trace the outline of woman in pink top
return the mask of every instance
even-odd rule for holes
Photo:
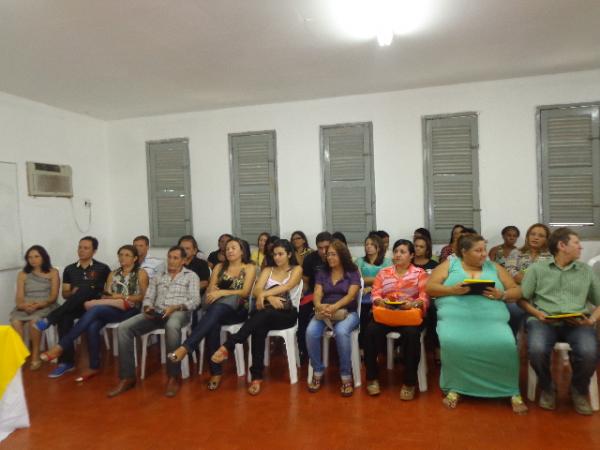
[[[382,305],[385,300],[404,301],[403,309],[418,308],[422,310],[424,316],[429,304],[429,298],[425,291],[428,275],[423,269],[415,267],[412,263],[415,253],[414,247],[411,241],[401,239],[395,242],[393,249],[393,266],[380,270],[375,279],[372,290],[373,305]],[[403,383],[400,394],[401,400],[413,400],[415,393],[415,386],[417,382],[417,371],[420,359],[420,335],[424,325],[393,327],[376,322],[372,318],[366,330],[364,353],[364,357],[367,373],[367,392],[371,395],[376,395],[380,393],[377,362],[378,344],[387,333],[394,331],[401,333],[405,366]]]

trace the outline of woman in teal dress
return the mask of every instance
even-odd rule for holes
[[[450,408],[455,408],[461,395],[491,398],[510,397],[513,411],[519,414],[527,413],[527,408],[520,395],[519,386],[519,362],[516,342],[508,324],[509,314],[504,302],[515,302],[519,296],[519,290],[512,278],[504,268],[488,259],[484,238],[479,235],[466,235],[459,239],[457,257],[444,262],[433,271],[427,286],[427,294],[437,298],[438,322],[437,329],[441,345],[441,366],[440,387],[446,394],[444,404]],[[496,286],[487,288],[479,295],[469,294],[471,288],[464,286],[464,279],[493,280]]]

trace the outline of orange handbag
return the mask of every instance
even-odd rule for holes
[[[373,305],[372,310],[374,321],[389,326],[395,327],[400,326],[417,326],[422,324],[423,320],[422,310],[418,308],[413,308],[405,310],[399,309],[391,309],[384,306],[379,306]]]

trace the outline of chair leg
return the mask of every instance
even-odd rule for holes
[[[166,339],[165,334],[161,334],[159,338],[160,342],[161,362],[162,365],[166,364]]]
[[[264,362],[264,366],[267,367],[270,365],[270,338],[267,334],[267,336],[265,339],[265,343]]]
[[[181,362],[181,369],[182,379],[186,379],[190,377],[190,355],[186,355]],[[185,329],[182,329],[181,341],[182,345],[184,343],[187,336],[187,329],[183,328]]]
[[[298,374],[296,358],[295,341],[295,333],[286,333],[284,340],[288,362],[289,373],[290,379],[290,384],[296,384],[298,381]]]
[[[353,371],[354,384],[355,388],[361,387],[361,377],[360,356],[360,352],[358,338],[358,329],[352,332],[351,336],[352,342],[351,351],[352,373]]]
[[[313,369],[310,359],[308,365],[308,370],[307,381],[309,384],[312,380],[313,376]]]
[[[598,387],[597,370],[591,378],[589,391],[592,409],[595,411],[600,411],[600,405]]]
[[[425,348],[424,341],[425,332],[422,332],[420,337],[421,355],[418,368],[418,377],[419,391],[423,392],[427,391],[428,387],[427,380],[427,356],[425,352]]]
[[[253,337],[249,336],[247,341],[248,343],[248,370],[252,365],[252,360],[253,362],[252,355],[252,338]],[[251,375],[250,370],[247,371],[247,380],[249,384],[252,380],[251,379]]]
[[[102,330],[105,345],[107,350],[110,350],[110,342],[108,334],[108,331],[105,326]]]
[[[234,352],[235,354],[235,359],[238,377],[242,377],[244,376],[246,372],[245,368],[244,353],[244,349],[243,344],[237,344],[236,343]]]
[[[387,343],[387,367],[388,371],[393,369],[394,361],[394,343],[395,339],[391,337],[388,337],[386,341]]]
[[[529,401],[535,401],[536,395],[537,379],[537,375],[529,362],[528,364],[528,370],[527,393],[527,397]]]
[[[116,357],[118,356],[118,328],[113,328],[112,331],[113,351],[113,356]]]
[[[148,336],[144,334],[141,338],[142,355],[141,356],[141,377],[142,381],[145,377],[146,364],[147,354],[147,350]]]
[[[328,335],[325,333],[323,334],[322,343],[322,354],[323,364],[326,369],[328,367],[329,359],[329,343],[330,339]]]
[[[204,358],[205,348],[205,339],[202,339],[199,345],[199,355],[198,370],[198,374],[201,375],[203,371]]]

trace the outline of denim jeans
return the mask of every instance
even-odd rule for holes
[[[135,337],[142,335],[161,328],[165,328],[166,352],[171,353],[181,345],[181,329],[187,325],[190,321],[191,315],[189,311],[176,311],[171,314],[167,320],[146,318],[143,313],[136,315],[121,323],[118,329],[119,347],[119,375],[121,379],[135,378],[134,341]],[[181,373],[181,367],[180,363],[174,363],[167,359],[167,370],[169,377],[180,377]]]
[[[509,325],[515,337],[516,338],[523,322],[526,316],[526,312],[516,303],[506,303],[506,305],[510,315],[509,321]]]
[[[199,342],[206,337],[206,347],[210,357],[220,346],[220,332],[221,326],[243,322],[247,317],[248,313],[245,308],[234,309],[226,304],[216,303],[209,306],[206,310],[203,316],[199,319],[197,324],[183,344],[187,351],[191,352],[198,348]],[[222,375],[222,365],[214,363],[211,359],[209,366],[212,375]]]
[[[107,323],[116,322],[120,322],[131,317],[139,312],[137,309],[122,310],[111,306],[103,305],[93,307],[86,312],[69,332],[63,336],[58,343],[63,350],[73,351],[73,343],[82,333],[87,332],[88,340],[89,364],[90,369],[97,370],[100,366],[100,356],[101,338],[100,331]]]
[[[543,323],[534,318],[530,318],[527,322],[529,360],[539,379],[540,388],[545,391],[551,391],[555,389],[551,375],[551,356],[556,342],[566,342],[571,346],[570,359],[572,370],[571,386],[584,396],[588,394],[590,380],[596,369],[597,361],[597,345],[595,328],[590,326],[571,326],[563,323],[556,325]]]
[[[352,343],[351,338],[351,332],[357,328],[359,324],[359,317],[357,312],[352,312],[342,321],[334,322],[334,334],[339,358],[340,374],[342,380],[347,380],[352,377],[351,356]],[[326,326],[324,321],[318,320],[313,317],[308,326],[306,332],[306,342],[311,365],[312,365],[315,375],[319,376],[323,374],[325,369],[322,360],[322,352],[321,345],[323,333]]]

